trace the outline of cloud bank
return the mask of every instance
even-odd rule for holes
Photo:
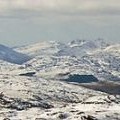
[[[36,14],[38,17],[40,14],[45,15],[53,14],[60,15],[73,15],[73,14],[78,16],[83,15],[120,15],[120,0],[0,0],[0,15],[10,15],[15,14],[15,15],[19,13],[24,15],[29,13]]]

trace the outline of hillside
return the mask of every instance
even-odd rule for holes
[[[76,40],[69,43],[49,42],[38,43],[30,45],[19,47],[12,49],[6,46],[0,45],[0,120],[59,120],[65,119],[66,120],[119,120],[120,116],[120,44],[113,45],[109,45],[103,41],[96,41]]]
[[[18,64],[22,64],[27,61],[30,60],[30,57],[26,55],[15,51],[11,48],[7,47],[3,45],[0,45],[0,59],[8,62]]]

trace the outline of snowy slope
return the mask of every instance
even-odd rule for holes
[[[70,120],[83,120],[84,117],[90,117],[94,120],[94,119],[101,120],[105,119],[106,120],[117,120],[120,116],[120,95],[111,95],[106,93],[88,89],[80,85],[76,85],[67,83],[62,81],[54,80],[48,79],[50,80],[41,79],[40,77],[36,76],[30,76],[32,77],[24,76],[20,76],[19,74],[19,68],[15,67],[12,72],[11,70],[5,74],[6,70],[5,68],[2,73],[0,75],[0,92],[1,90],[0,97],[0,119],[3,120],[8,118],[11,120],[34,120],[38,119],[51,120],[59,120],[63,119]],[[18,72],[14,72],[14,69],[17,70]],[[120,86],[118,83],[118,87]],[[13,68],[13,66],[10,67]]]
[[[101,39],[99,39],[94,41],[86,40],[74,40],[69,43],[51,42],[44,42],[31,45],[26,47],[18,48],[17,50],[35,57],[29,61],[25,64],[32,65],[26,69],[28,69],[37,71],[37,75],[39,75],[46,78],[56,78],[55,76],[58,74],[68,72],[72,74],[90,74],[94,75],[100,80],[112,80],[119,81],[120,79],[120,46],[119,44],[115,45],[111,45],[105,42]]]
[[[47,54],[47,55],[56,53],[57,49],[57,47],[56,47],[58,43],[56,42],[51,41],[49,42],[43,42],[37,43],[30,45],[25,46],[16,48],[15,50],[24,54],[25,54],[29,55],[33,57],[41,55]]]
[[[5,61],[17,64],[21,64],[29,60],[31,58],[26,55],[18,52],[17,52],[10,48],[3,45],[0,45],[0,59]]]
[[[103,49],[110,45],[108,44],[102,40],[100,39],[98,40],[93,41],[91,40],[74,40],[69,43],[62,43],[53,41],[47,42],[42,42],[31,45],[29,45],[15,49],[18,51],[32,56],[47,55],[64,56],[75,56],[80,57],[85,55],[92,51],[94,51],[98,49]]]
[[[68,44],[66,47],[67,48],[62,49],[61,48],[57,54],[59,56],[75,56],[80,57],[85,55],[92,51],[94,51],[98,49],[103,49],[107,47],[108,46],[110,46],[108,44],[103,41],[103,40],[100,39],[98,40],[93,41],[89,40],[74,40],[69,43]]]
[[[23,53],[18,53],[9,48],[5,48],[5,46],[1,46],[1,59],[9,62],[16,63],[21,63],[26,62],[23,66],[24,69],[19,69],[19,71],[36,71],[36,74],[41,76],[44,78],[56,78],[56,75],[62,73],[68,72],[71,74],[91,74],[98,78],[100,80],[110,80],[119,81],[120,79],[120,46],[119,44],[115,45],[110,45],[106,43],[102,40],[91,41],[83,40],[74,40],[67,44],[54,42],[44,42],[26,46],[15,49],[16,50]],[[26,59],[26,55],[23,54],[31,55],[32,59],[28,60],[28,56]]]
[[[86,119],[95,120],[118,120],[120,117],[120,53],[120,45],[111,45],[105,44],[103,40],[92,42],[94,41],[77,40],[70,43],[46,42],[20,47],[13,49],[0,45],[0,120],[8,119],[13,120],[59,120],[63,119],[68,120],[88,120]],[[75,76],[75,74],[85,76],[95,76],[99,81],[90,83],[88,78],[87,83],[83,83],[64,81],[66,79],[71,75]],[[30,60],[27,55],[31,56]],[[104,81],[100,81],[101,80],[106,80]]]

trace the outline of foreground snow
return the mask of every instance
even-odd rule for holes
[[[99,120],[104,120],[102,119],[109,120],[117,120],[117,118],[120,118],[120,95],[111,95],[97,91],[92,90],[82,87],[82,85],[77,85],[64,82],[60,81],[50,80],[46,80],[35,77],[28,77],[16,75],[12,76],[13,75],[8,75],[2,74],[0,77],[1,81],[0,82],[0,91],[2,92],[0,98],[0,119],[8,118],[11,120],[37,120],[37,118],[41,120],[44,118],[44,119],[49,120],[57,120],[62,119],[65,117],[66,120],[79,120],[86,116],[87,117],[91,116],[94,120],[93,116],[94,117]]]

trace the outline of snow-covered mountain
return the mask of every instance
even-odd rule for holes
[[[61,72],[68,72],[72,74],[76,73],[77,74],[90,74],[94,75],[100,80],[113,80],[117,81],[120,80],[120,49],[119,44],[115,45],[111,45],[105,42],[101,39],[99,39],[94,41],[86,40],[74,40],[69,43],[51,42],[46,42],[34,44],[26,47],[16,48],[17,51],[31,55],[34,58],[25,63],[30,65],[32,66],[28,69],[35,70],[36,70],[38,75],[39,75],[46,78],[46,76],[53,78],[55,77],[55,75],[60,73]]]
[[[0,53],[0,58],[3,60],[14,63],[21,64],[19,63],[24,63],[24,65],[29,67],[25,68],[25,69],[29,71],[36,71],[36,74],[41,76],[44,78],[48,77],[48,80],[51,75],[51,78],[56,78],[55,76],[60,73],[63,72],[63,73],[68,72],[71,74],[90,74],[94,75],[100,80],[110,80],[119,81],[120,79],[120,46],[119,44],[115,45],[111,45],[107,43],[106,44],[103,40],[99,39],[99,40],[92,41],[88,40],[74,40],[69,43],[52,42],[43,42],[25,46],[16,48],[14,52],[12,49],[11,49],[1,45],[0,49],[1,49]],[[26,56],[29,55],[30,57]]]
[[[43,77],[43,71],[46,75],[47,71],[49,75],[50,73],[48,72],[54,73],[56,73],[52,71],[56,71],[57,73],[61,71],[65,72],[66,71],[70,73],[83,74],[90,74],[94,75],[101,80],[119,80],[120,78],[119,69],[120,57],[119,59],[120,54],[119,49],[120,51],[119,45],[111,45],[105,42],[101,39],[99,39],[94,41],[86,40],[74,40],[69,43],[64,44],[66,43],[49,42],[39,43],[31,46],[31,45],[24,48],[23,48],[16,49],[20,51],[22,49],[22,52],[30,55],[34,55],[34,58],[27,62],[26,64],[30,64],[31,66],[30,70],[31,69],[33,69],[40,72],[42,75]],[[52,75],[49,76],[53,77]],[[38,72],[37,72],[38,74],[40,73]]]
[[[99,49],[103,49],[107,47],[108,46],[110,46],[108,44],[101,39],[95,40],[96,41],[86,40],[81,40],[77,39],[79,40],[74,40],[69,43],[68,44],[66,47],[67,48],[61,49],[59,50],[57,54],[59,56],[77,56],[78,57],[83,56],[87,54],[92,51]]]
[[[21,64],[31,59],[29,58],[31,57],[29,57],[26,55],[15,51],[11,48],[7,47],[3,45],[0,45],[0,59],[5,61],[17,64]]]
[[[21,47],[16,48],[15,50],[24,54],[25,54],[29,55],[33,57],[41,55],[47,54],[47,55],[56,53],[58,43],[53,41],[48,42],[44,41],[44,42],[37,43],[30,45],[28,45]]]
[[[0,45],[0,120],[21,120],[59,120],[63,119],[68,120],[118,120],[120,117],[120,45],[109,45],[100,39],[95,41],[81,40],[75,40],[69,43],[51,42],[45,42],[19,47],[13,49]]]
[[[46,53],[46,55],[63,56],[73,56],[80,57],[85,55],[92,51],[94,51],[98,49],[103,49],[109,46],[109,44],[108,44],[101,39],[95,40],[94,41],[90,40],[81,40],[77,39],[79,40],[74,40],[68,43],[62,43],[53,41],[47,42],[36,43],[36,44],[24,46],[24,47],[17,48],[16,50],[25,54],[25,53],[33,56],[45,55]]]

